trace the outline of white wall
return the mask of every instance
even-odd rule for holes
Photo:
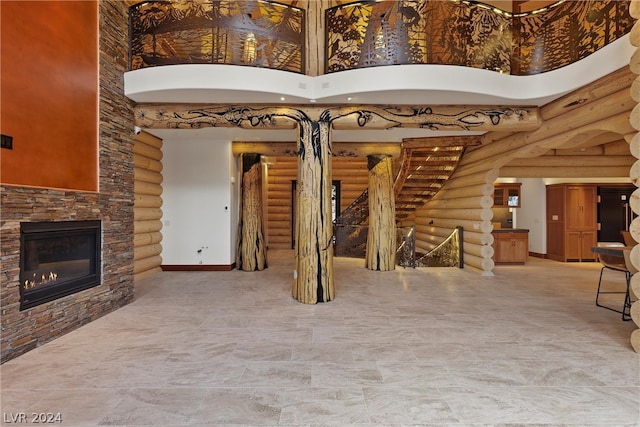
[[[529,229],[529,251],[540,254],[546,254],[546,187],[543,179],[537,178],[517,179],[521,184],[521,207],[514,209],[514,227],[525,229]]]
[[[235,185],[231,179],[235,173],[230,141],[192,140],[187,139],[173,140],[164,139],[163,144],[163,229],[162,256],[164,265],[231,265],[235,260],[235,239],[237,224],[237,198],[234,193]]]

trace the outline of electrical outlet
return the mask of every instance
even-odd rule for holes
[[[8,135],[1,134],[0,143],[0,148],[10,149],[9,150],[13,149],[13,137]]]

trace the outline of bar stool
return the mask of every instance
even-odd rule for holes
[[[599,254],[599,260],[602,265],[596,298],[596,306],[605,308],[621,314],[623,322],[631,319],[630,314],[631,303],[630,292],[630,286],[631,276],[639,271],[631,264],[630,257],[631,248],[627,247],[622,243],[616,242],[598,242],[597,246],[607,248],[620,248],[620,255]],[[625,274],[626,287],[625,291],[601,291],[603,273],[606,269],[621,272]],[[599,298],[601,294],[625,294],[622,310],[601,304]]]

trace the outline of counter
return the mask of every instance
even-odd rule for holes
[[[493,259],[495,264],[524,264],[528,259],[528,237],[529,229],[516,229],[502,228],[500,229],[494,229],[492,233],[494,237],[494,255]]]

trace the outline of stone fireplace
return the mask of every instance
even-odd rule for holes
[[[133,247],[134,223],[134,132],[132,103],[124,95],[124,75],[128,60],[128,6],[126,2],[100,0],[98,4],[99,69],[94,77],[99,83],[98,140],[67,141],[68,150],[77,154],[83,144],[97,144],[98,158],[97,170],[98,188],[94,191],[1,184],[0,189],[0,315],[1,322],[0,343],[1,362],[8,361],[80,327],[133,301],[134,297]],[[24,232],[33,232],[35,228],[46,239],[53,238],[59,241],[36,255],[23,254],[20,243],[25,241]],[[56,272],[49,277],[48,264],[60,262],[54,252],[66,252],[69,270],[57,274],[57,281],[64,275],[72,288],[62,290],[53,282]],[[28,155],[30,141],[24,139],[15,143]],[[65,248],[80,245],[85,253]],[[31,126],[38,127],[38,118],[34,116]],[[44,274],[44,283],[35,283],[34,272],[39,281]],[[72,234],[59,240],[60,232]],[[55,164],[46,169],[55,174]],[[83,230],[72,229],[80,223]],[[78,108],[90,108],[84,104]],[[86,228],[94,230],[87,233]]]

